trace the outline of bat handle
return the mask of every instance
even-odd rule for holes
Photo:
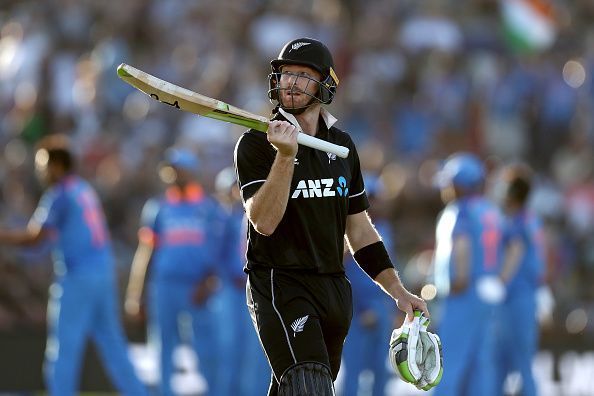
[[[299,132],[297,137],[297,141],[299,144],[326,152],[334,154],[342,158],[347,158],[350,150],[346,147],[334,144],[321,139],[316,138],[305,133]]]

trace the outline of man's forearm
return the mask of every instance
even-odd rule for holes
[[[126,298],[132,300],[139,301],[142,295],[146,274],[147,268],[151,258],[153,250],[152,246],[144,243],[140,243],[136,251],[131,265],[130,276],[126,293]]]
[[[374,281],[389,295],[396,300],[399,299],[406,290],[403,285],[396,270],[393,268],[387,268],[381,272],[375,277]]]
[[[39,238],[39,233],[34,233],[27,229],[25,230],[12,230],[0,229],[0,244],[19,245],[19,246],[32,244],[37,242]]]
[[[362,248],[381,240],[381,239],[377,231],[373,225],[366,211],[351,215],[349,215],[347,219],[346,234],[346,238],[350,249],[353,254]]]
[[[398,307],[401,311],[405,312],[410,321],[412,321],[414,317],[414,311],[419,310],[423,312],[426,317],[430,317],[425,301],[411,293],[405,288],[400,279],[397,271],[393,268],[388,268],[379,273],[373,280],[389,295],[394,299]]]
[[[272,234],[280,222],[285,213],[290,191],[290,186],[294,170],[294,157],[288,157],[277,153],[276,157],[266,181],[254,196],[248,200],[246,209],[249,219],[259,233],[266,235]]]

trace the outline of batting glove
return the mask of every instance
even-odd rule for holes
[[[389,356],[391,365],[401,379],[414,385],[418,388],[424,390],[429,390],[435,386],[440,382],[443,370],[442,363],[442,353],[441,344],[438,336],[427,331],[428,326],[430,322],[420,311],[415,311],[413,322],[406,321],[400,328],[393,330],[390,342]]]

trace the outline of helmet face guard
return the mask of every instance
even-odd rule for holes
[[[286,44],[281,51],[277,59],[271,61],[272,72],[268,77],[269,85],[268,96],[271,101],[278,101],[281,107],[288,112],[299,113],[303,111],[312,104],[316,99],[319,103],[326,104],[331,103],[338,85],[339,81],[334,70],[334,63],[330,52],[324,44],[316,40],[309,38],[301,38],[292,41]],[[317,94],[313,95],[307,105],[296,108],[290,103],[282,103],[280,92],[281,88],[279,82],[282,74],[281,69],[285,65],[299,65],[311,67],[322,75],[320,81],[309,77],[308,88],[310,83],[318,84]],[[289,90],[295,89],[294,85],[293,87],[283,88]],[[298,76],[301,78],[308,78],[307,76]]]
[[[304,110],[316,101],[322,104],[329,104],[332,100],[336,89],[336,85],[332,85],[328,76],[323,82],[306,75],[295,75],[294,83],[287,87],[280,87],[280,80],[282,75],[293,75],[291,72],[278,72],[273,72],[268,75],[269,88],[268,92],[268,96],[271,101],[276,100],[283,109],[291,113],[295,111]],[[295,106],[292,100],[283,100],[283,93],[287,91],[295,91],[310,97],[309,102],[305,105],[299,106]],[[308,80],[304,90],[300,89],[296,86],[298,79]],[[307,91],[311,85],[317,86],[316,94],[313,95]]]

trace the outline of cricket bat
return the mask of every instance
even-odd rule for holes
[[[267,118],[233,106],[219,100],[208,97],[160,79],[122,62],[117,69],[118,76],[124,81],[158,101],[181,110],[242,126],[263,132],[267,131],[269,122]],[[297,138],[298,143],[319,150],[336,155],[345,159],[349,153],[349,149],[303,133],[299,132]]]

